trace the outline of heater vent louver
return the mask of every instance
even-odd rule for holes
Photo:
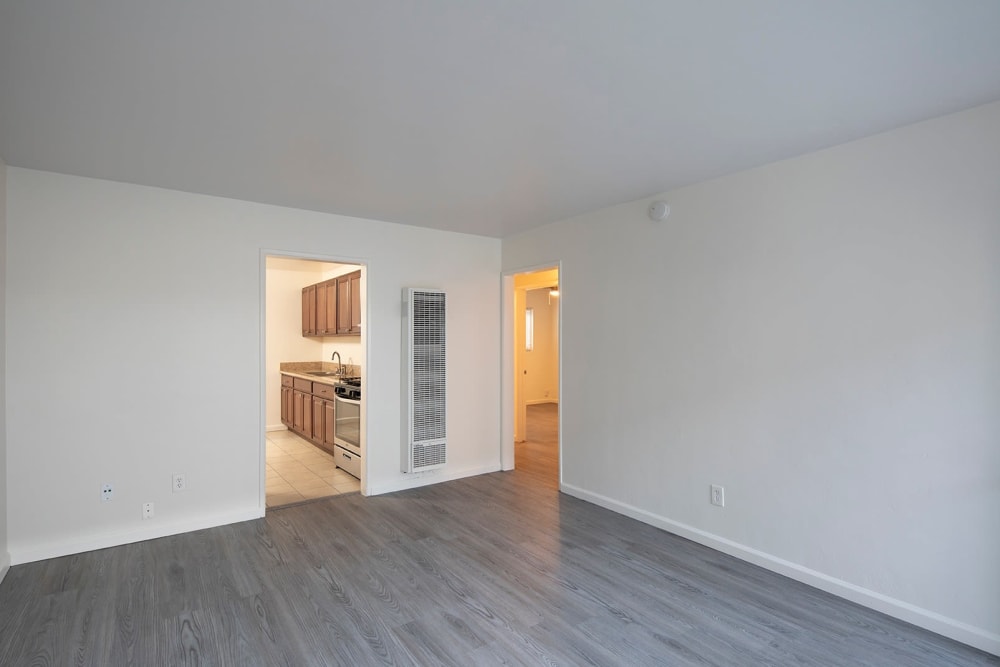
[[[406,422],[402,447],[402,471],[415,472],[442,467],[446,462],[446,294],[441,290],[406,288],[403,292],[403,412]]]

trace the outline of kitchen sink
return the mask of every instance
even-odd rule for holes
[[[317,377],[324,377],[337,376],[341,374],[334,371],[304,371],[304,374]]]

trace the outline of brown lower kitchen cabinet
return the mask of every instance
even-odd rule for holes
[[[293,385],[293,378],[290,376],[282,375],[281,396],[281,421],[286,427],[291,428],[293,421],[293,396],[294,392]]]
[[[335,402],[332,400],[324,400],[323,409],[324,407],[324,420],[323,443],[324,448],[332,452],[334,451],[335,441],[334,443],[336,419]]]
[[[335,401],[315,395],[312,398],[312,441],[332,453],[334,452]]]
[[[322,398],[317,396],[312,396],[312,422],[311,433],[314,439],[321,439],[324,431],[324,402]]]
[[[333,385],[317,382],[282,374],[281,398],[282,422],[291,430],[331,453],[334,452],[334,432],[336,421],[335,394]]]
[[[312,439],[312,404],[311,395],[296,388],[293,392],[293,409],[292,430],[307,438]]]

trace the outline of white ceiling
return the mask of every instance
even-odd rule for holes
[[[1000,99],[1000,0],[175,0],[0,0],[0,156],[13,165],[500,237],[543,223],[850,140],[922,119]]]

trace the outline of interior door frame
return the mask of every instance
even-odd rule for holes
[[[563,477],[563,408],[565,399],[563,389],[563,325],[564,277],[562,261],[556,260],[507,270],[502,273],[501,360],[501,469],[506,471],[515,469],[515,422],[516,414],[515,393],[518,380],[515,376],[516,360],[517,320],[515,276],[553,268],[557,270],[560,295],[557,303],[558,315],[558,397],[559,402],[558,419],[558,441],[559,483],[561,488]]]
[[[262,517],[266,511],[266,441],[267,371],[266,362],[267,343],[266,339],[267,323],[266,303],[267,291],[267,261],[268,257],[357,265],[361,272],[361,343],[362,347],[361,362],[363,369],[368,369],[368,352],[370,345],[370,326],[368,326],[368,286],[370,263],[366,258],[324,255],[313,252],[303,252],[266,248],[261,248],[259,252],[259,268],[260,274],[259,289],[260,318],[259,323],[259,367],[260,389],[259,422],[259,500]],[[369,444],[367,438],[367,405],[363,391],[360,409],[360,430],[362,441],[367,449]],[[360,495],[368,496],[368,469],[369,457],[367,453],[362,458],[360,485]]]

